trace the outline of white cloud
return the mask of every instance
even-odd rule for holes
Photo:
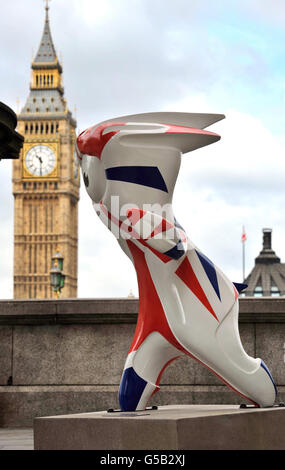
[[[243,0],[245,7],[251,14],[255,15],[255,17],[260,18],[264,21],[271,23],[272,21],[278,25],[285,25],[285,7],[284,0],[271,0],[270,5],[267,0],[251,0],[250,2],[247,0]]]

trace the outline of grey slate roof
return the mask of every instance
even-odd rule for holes
[[[44,28],[39,48],[35,58],[33,62],[36,63],[44,63],[53,62],[57,61],[57,57],[54,45],[52,39],[49,23],[48,10],[48,8],[46,8],[46,14]]]
[[[280,259],[272,249],[271,245],[272,243],[272,229],[263,229],[263,248],[255,260],[255,266],[251,272],[245,280],[245,283],[248,284],[248,288],[244,292],[245,296],[272,296],[285,295],[285,263],[281,263]]]
[[[64,113],[66,108],[65,102],[60,92],[56,89],[36,89],[38,90],[33,89],[30,92],[25,105],[22,110],[20,115],[26,114],[37,113],[44,114],[48,112],[55,114],[56,113]]]

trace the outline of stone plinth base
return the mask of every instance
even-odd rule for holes
[[[115,385],[60,385],[38,386],[10,386],[0,387],[0,427],[32,427],[34,418],[44,416],[67,415],[98,411],[118,407],[118,396],[119,384]],[[182,404],[217,404],[221,405],[234,404],[239,404],[244,400],[224,385],[217,386],[183,385],[162,385],[160,392],[154,395],[149,404],[163,406],[171,403]],[[279,393],[279,401],[285,401],[285,391],[283,386]]]
[[[262,409],[252,408],[242,409],[234,405],[175,405],[160,407],[156,410],[149,410],[138,412],[123,412],[109,413],[105,411],[100,412],[37,418],[34,421],[34,444],[36,450],[177,450],[285,450],[285,408],[272,408]]]

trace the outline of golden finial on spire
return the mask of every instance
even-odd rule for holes
[[[45,4],[46,16],[45,21],[48,22],[49,22],[48,9],[49,11],[49,2],[52,0],[43,0]]]
[[[45,4],[45,8],[48,12],[49,8],[49,2],[52,0],[44,0]]]
[[[17,105],[16,110],[16,114],[19,114],[19,109],[20,101],[18,97],[17,97],[16,101]]]

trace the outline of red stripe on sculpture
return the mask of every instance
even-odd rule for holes
[[[196,134],[211,135],[221,137],[217,134],[209,131],[202,130],[204,129],[199,129],[190,127],[174,125],[163,124],[166,125],[168,128],[165,133],[177,133]]]
[[[181,279],[194,294],[207,309],[214,317],[218,321],[219,321],[205,294],[201,286],[187,257],[186,256],[176,271],[177,276]]]
[[[94,126],[84,131],[78,136],[77,140],[77,144],[79,151],[83,154],[87,154],[96,157],[100,159],[103,150],[105,146],[112,137],[120,131],[111,131],[104,134],[102,133],[106,128],[115,126],[120,125],[125,125],[125,123],[110,123],[110,122],[98,126]]]

